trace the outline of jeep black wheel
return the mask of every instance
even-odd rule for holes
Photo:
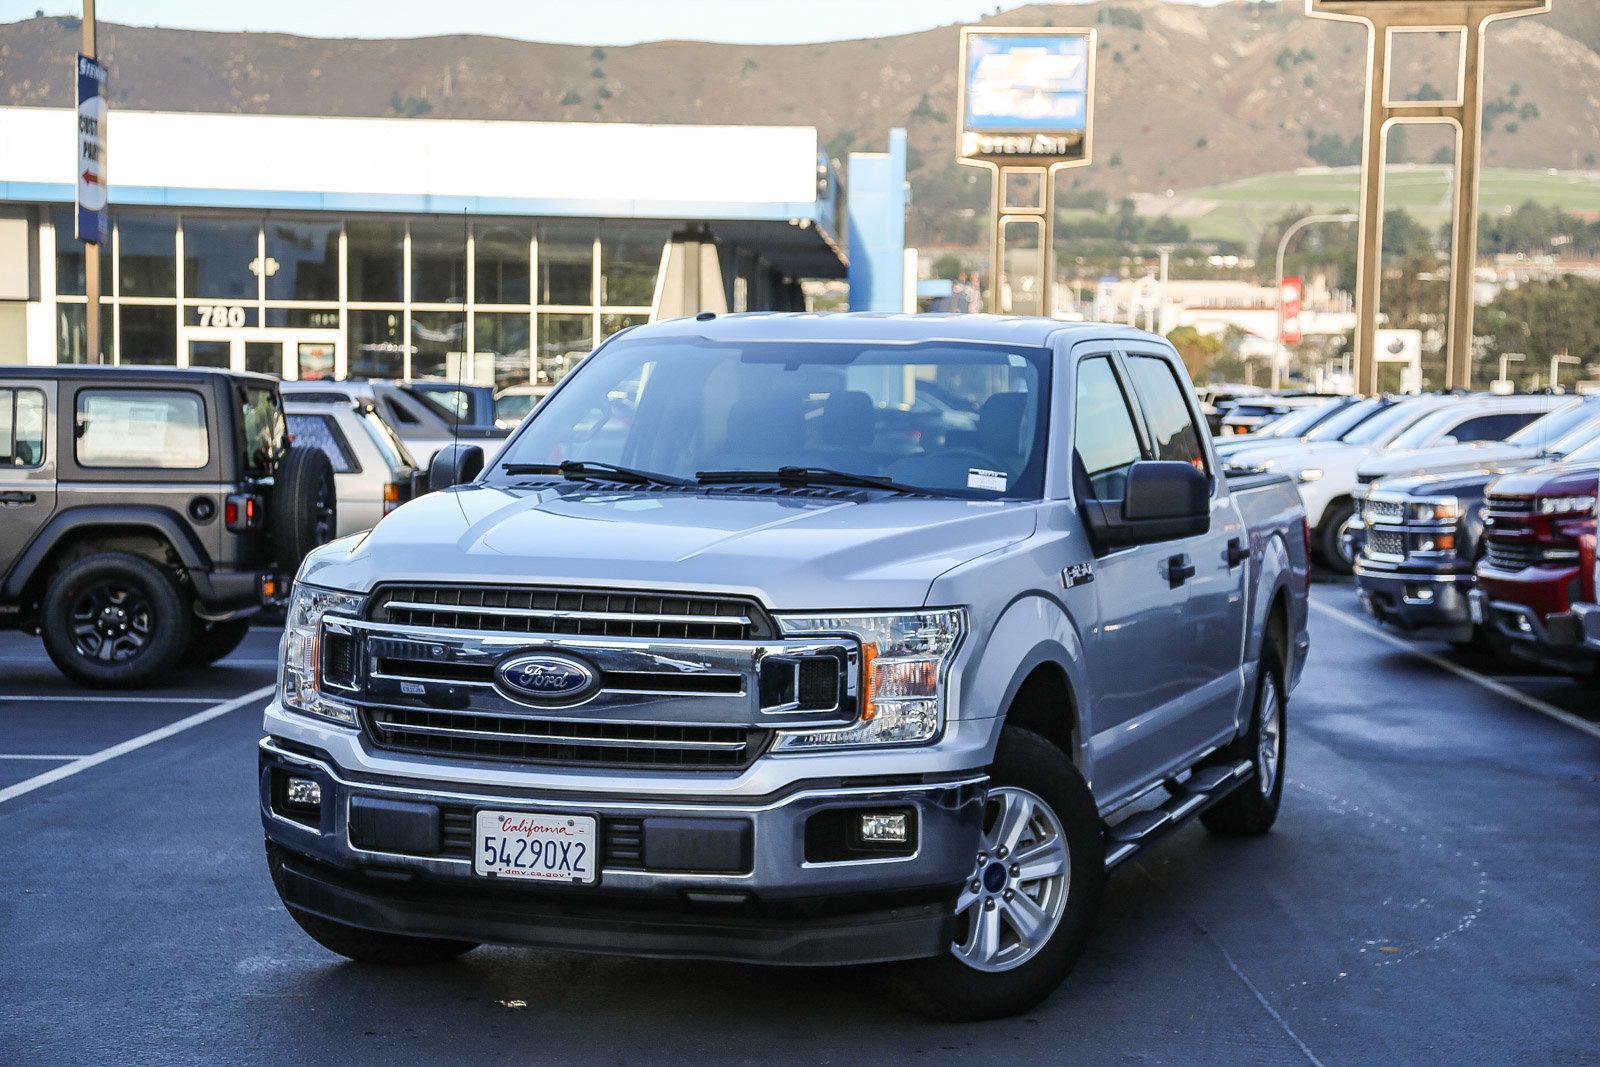
[[[278,563],[288,573],[293,573],[307,554],[337,536],[337,506],[333,467],[326,454],[316,447],[291,446],[284,454],[275,475],[273,496],[269,508],[269,519]]]
[[[250,619],[238,619],[221,622],[197,622],[193,630],[184,660],[191,665],[209,665],[224,658],[236,649],[248,634],[250,626]]]
[[[1031,1009],[1051,993],[1069,973],[1085,945],[1098,904],[1104,876],[1105,851],[1101,822],[1089,789],[1067,755],[1040,736],[1016,727],[1005,727],[992,765],[988,808],[972,874],[955,901],[956,931],[949,953],[939,957],[893,965],[889,972],[899,998],[914,1011],[942,1021],[972,1021],[1013,1015]]]
[[[143,557],[121,552],[103,552],[68,564],[49,581],[42,608],[42,632],[47,652],[60,671],[86,685],[127,687],[144,685],[173,668],[187,646],[191,622],[190,611],[174,577],[168,571]]]

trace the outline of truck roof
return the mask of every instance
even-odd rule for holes
[[[120,380],[171,381],[193,382],[220,376],[235,381],[249,381],[267,384],[278,384],[280,379],[271,375],[212,368],[135,365],[89,365],[66,364],[62,365],[12,365],[0,366],[0,380],[24,378],[45,378],[79,380],[100,377],[114,377]]]
[[[764,312],[678,318],[637,328],[653,335],[691,336],[727,341],[819,340],[877,342],[910,342],[944,340],[1047,346],[1056,335],[1067,332],[1143,339],[1165,344],[1161,337],[1123,325],[1089,322],[1070,322],[1041,317],[927,313],[919,314],[859,312]]]

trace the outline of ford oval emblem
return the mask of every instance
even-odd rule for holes
[[[589,692],[596,684],[597,678],[595,671],[583,662],[563,656],[539,653],[514,656],[499,664],[495,674],[502,686],[517,697],[542,702],[572,701]]]

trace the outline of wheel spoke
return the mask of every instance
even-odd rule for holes
[[[1059,876],[1066,870],[1066,849],[1060,838],[1052,836],[1015,854],[1012,861],[1019,868],[1016,878],[1019,882],[1026,883]]]
[[[1003,795],[1002,808],[995,832],[995,844],[1010,850],[1014,850],[1033,814],[1033,801],[1020,793],[1008,792]]]
[[[971,889],[970,884],[964,887],[956,902],[955,914],[961,915],[980,901],[981,895]]]
[[[1017,893],[1012,899],[1003,903],[1001,907],[1008,923],[1015,932],[1024,947],[1033,948],[1049,928],[1051,917],[1031,898],[1024,893]]]
[[[986,963],[992,961],[999,952],[1001,937],[1001,921],[998,909],[988,909],[977,912],[973,924],[973,955],[978,961]]]

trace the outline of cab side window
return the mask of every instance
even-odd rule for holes
[[[36,468],[42,465],[44,458],[44,395],[38,389],[0,389],[0,467]]]
[[[1206,470],[1205,454],[1200,435],[1185,398],[1183,387],[1170,363],[1158,357],[1129,354],[1127,360],[1133,387],[1144,412],[1156,459],[1189,463],[1202,471]]]
[[[1510,412],[1478,416],[1463,422],[1449,433],[1460,443],[1502,440],[1544,414],[1543,412]]]
[[[1123,499],[1129,466],[1143,458],[1132,412],[1108,357],[1092,357],[1081,361],[1078,367],[1074,425],[1074,458],[1075,480],[1080,494],[1099,501],[1114,501]]]

